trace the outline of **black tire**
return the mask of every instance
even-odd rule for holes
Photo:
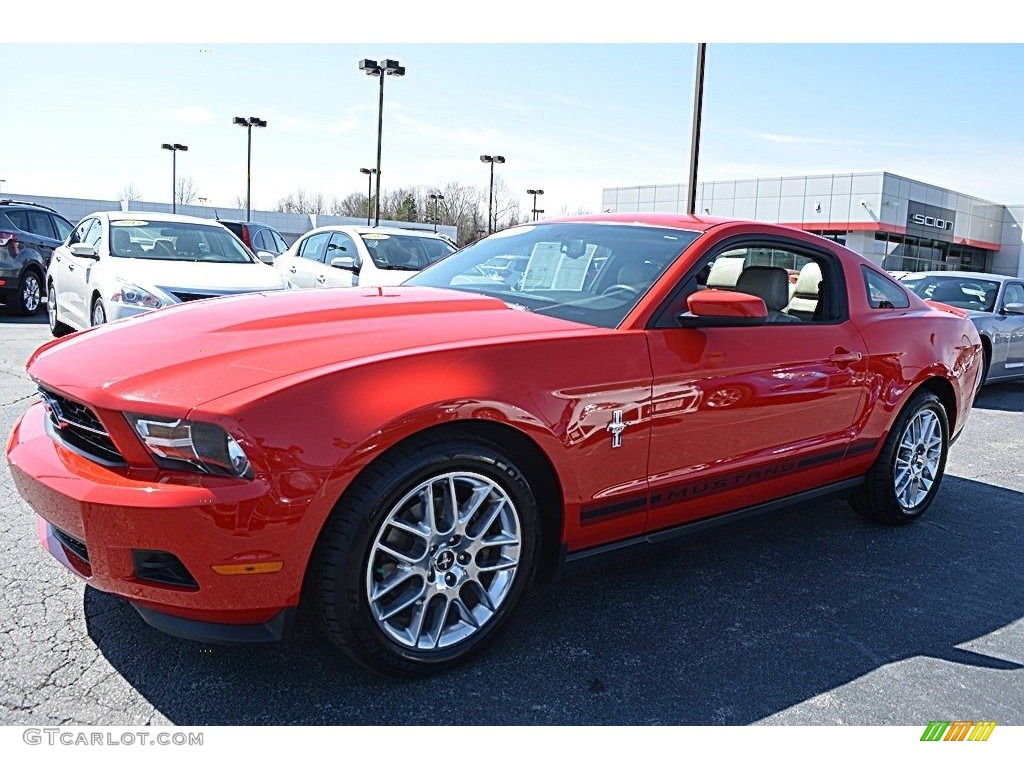
[[[932,391],[922,390],[913,395],[900,413],[888,435],[877,459],[867,474],[864,486],[850,499],[854,509],[866,518],[886,525],[903,525],[912,522],[922,515],[931,504],[941,484],[949,446],[949,427],[946,411],[938,397]],[[915,450],[907,450],[907,442],[914,443],[911,425],[919,418],[929,423],[933,418],[938,430],[937,460],[932,473],[930,486],[923,488],[924,479],[915,487],[912,483],[901,493],[897,485],[898,462],[905,465],[908,472],[914,474],[914,463],[919,457],[922,465],[928,464],[929,451],[925,450],[923,441]],[[911,494],[924,492],[919,498],[913,498]],[[907,476],[900,473],[900,479]]]
[[[6,307],[6,312],[19,316],[31,316],[38,312],[42,304],[42,278],[36,268],[30,267],[22,273],[19,281],[17,294],[13,299],[12,303]]]
[[[57,318],[57,312],[56,293],[52,282],[48,285],[47,296],[47,305],[48,321],[51,334],[57,338],[64,336],[72,332],[73,329],[61,322]]]
[[[102,300],[97,296],[92,302],[90,314],[90,323],[93,327],[105,324],[107,320],[104,307],[103,308]]]
[[[471,658],[493,641],[534,575],[539,532],[536,500],[526,477],[502,448],[470,436],[448,436],[415,440],[398,446],[367,468],[346,492],[325,525],[314,553],[308,593],[327,637],[359,664],[382,673],[403,677],[420,677],[446,670]],[[413,536],[388,521],[417,524],[405,515],[423,514],[421,525],[426,525],[425,506],[416,501],[427,497],[412,494],[424,485],[432,500],[443,494],[436,508],[443,510],[445,488],[456,488],[456,507],[472,498],[465,493],[487,493],[479,509],[504,509],[488,523],[476,513],[466,518],[485,528],[475,532],[472,525],[443,534],[443,543],[425,528]],[[493,567],[513,545],[489,546],[480,542],[496,540],[494,532],[514,519],[518,525],[517,566],[471,576],[478,566]],[[379,546],[416,552],[417,564],[402,565]],[[496,602],[480,597],[492,590],[504,590]],[[383,589],[388,581],[399,581],[399,587]],[[384,596],[370,600],[371,587]],[[383,615],[392,610],[397,612],[391,619]],[[424,640],[434,648],[420,648]],[[433,529],[446,527],[435,522]]]

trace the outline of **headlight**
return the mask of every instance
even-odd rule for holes
[[[126,414],[129,422],[159,466],[170,469],[193,471],[197,470],[211,474],[227,475],[252,479],[254,475],[248,459],[239,443],[222,428],[214,424],[131,414]]]
[[[143,307],[150,309],[157,309],[164,305],[159,298],[135,285],[119,280],[115,292],[111,297],[113,301],[127,305]]]

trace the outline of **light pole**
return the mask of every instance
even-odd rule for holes
[[[527,193],[533,195],[533,207],[532,211],[533,217],[533,221],[537,222],[538,214],[544,211],[537,209],[537,196],[545,194],[543,189],[528,189]]]
[[[367,175],[368,179],[367,206],[367,226],[370,226],[371,220],[372,183],[373,177],[377,173],[376,169],[364,168],[360,168],[360,173]]]
[[[488,234],[493,233],[494,224],[492,211],[493,211],[494,175],[494,163],[504,164],[505,160],[504,156],[496,155],[480,155],[481,162],[490,163],[490,169],[489,205],[488,214]]]
[[[383,59],[379,62],[371,59],[364,59],[359,61],[359,69],[371,76],[379,76],[379,98],[377,143],[376,186],[374,226],[379,225],[380,179],[381,173],[381,156],[384,85],[384,75],[405,76],[406,69],[397,60],[389,59]]]
[[[698,164],[704,83],[704,75],[706,52],[706,44],[702,43],[698,45],[695,79],[693,116],[691,135],[691,148],[687,198],[687,213],[691,216],[695,214],[696,206],[696,189],[698,169]]]
[[[427,197],[434,201],[434,232],[437,232],[438,222],[439,224],[438,209],[438,201],[445,199],[443,194],[437,193],[436,194],[432,193]]]
[[[246,198],[247,204],[247,221],[251,220],[251,153],[252,146],[251,139],[253,126],[261,128],[267,127],[267,121],[257,117],[233,117],[233,124],[238,125],[247,129],[248,138],[247,145],[247,194]]]
[[[172,213],[176,213],[176,155],[178,151],[188,151],[188,145],[164,143],[161,145],[163,149],[172,151]]]

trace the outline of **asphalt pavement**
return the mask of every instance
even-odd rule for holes
[[[584,572],[533,588],[499,640],[482,658],[428,681],[394,681],[358,669],[322,640],[307,620],[287,643],[272,646],[216,647],[180,640],[150,629],[126,602],[94,590],[67,572],[38,546],[34,514],[17,494],[5,461],[0,475],[0,725],[513,724],[789,724],[924,725],[933,720],[989,720],[1024,726],[1024,383],[990,386],[983,391],[961,439],[953,446],[940,494],[923,520],[895,530],[862,521],[845,502],[818,503],[706,535],[655,556]],[[23,362],[49,335],[43,315],[29,320],[0,317],[0,428],[5,436],[35,395]]]

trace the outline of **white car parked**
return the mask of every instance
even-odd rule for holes
[[[420,270],[454,252],[455,248],[446,240],[433,232],[380,227],[350,226],[327,226],[312,230],[276,258],[274,265],[293,288],[299,288],[398,285]]]
[[[50,330],[55,336],[191,300],[258,291],[279,290],[289,286],[276,269],[259,261],[234,234],[218,223],[205,219],[169,214],[130,212],[98,212],[85,217],[54,253],[45,279]]]

